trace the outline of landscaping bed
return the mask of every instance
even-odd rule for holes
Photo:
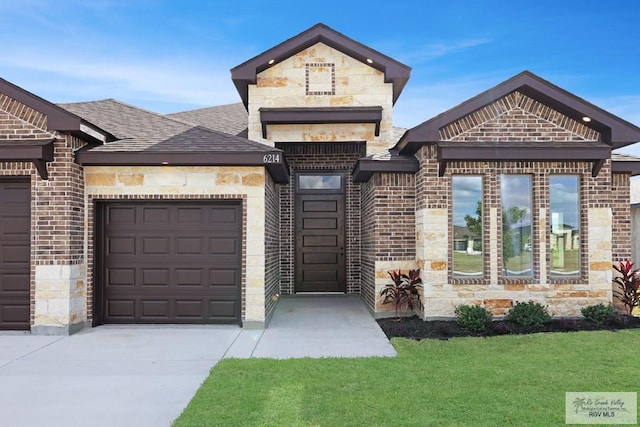
[[[445,340],[449,338],[472,336],[480,337],[537,333],[542,332],[566,332],[604,330],[617,331],[615,330],[640,328],[640,317],[631,316],[619,314],[611,317],[601,325],[582,318],[554,318],[540,326],[524,326],[505,320],[493,321],[487,331],[477,332],[466,330],[460,327],[455,320],[424,321],[416,316],[405,318],[398,320],[394,318],[379,319],[378,323],[388,338],[400,337],[418,340],[427,339],[436,339]]]

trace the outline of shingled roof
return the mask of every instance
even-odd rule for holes
[[[142,109],[111,99],[99,101],[65,104],[60,105],[65,109],[110,131],[118,140],[76,152],[76,161],[83,165],[178,165],[191,166],[200,165],[223,166],[264,166],[276,182],[288,182],[288,173],[282,150],[240,137]],[[265,163],[265,155],[270,155],[271,162]]]
[[[248,114],[242,103],[228,104],[168,114],[165,116],[186,122],[207,127],[207,128],[237,136],[246,137],[247,133],[248,119]]]
[[[114,99],[105,99],[96,101],[60,104],[61,107],[110,132],[120,140],[128,139],[132,141],[145,143],[161,141],[169,137],[185,131],[194,126],[178,120],[153,112],[130,105]]]

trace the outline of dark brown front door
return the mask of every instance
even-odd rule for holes
[[[345,243],[344,213],[345,198],[343,190],[299,190],[296,196],[296,283],[295,292],[346,292]]]
[[[242,206],[238,203],[149,202],[145,203],[113,203],[102,206],[102,228],[102,295],[95,293],[102,300],[100,309],[104,323],[240,323],[240,301],[242,238]]]
[[[30,183],[26,181],[6,181],[0,183],[0,330],[28,330],[30,326]]]

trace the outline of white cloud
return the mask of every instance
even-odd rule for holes
[[[404,49],[400,54],[398,58],[403,62],[415,65],[424,63],[434,59],[465,50],[491,43],[491,38],[473,38],[471,39],[457,40],[419,45],[414,45],[409,48]]]

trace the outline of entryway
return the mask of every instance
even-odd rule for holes
[[[297,174],[296,179],[295,214],[296,220],[295,235],[295,289],[296,293],[313,292],[346,292],[345,231],[345,207],[344,174],[339,172],[333,173],[306,172]]]

